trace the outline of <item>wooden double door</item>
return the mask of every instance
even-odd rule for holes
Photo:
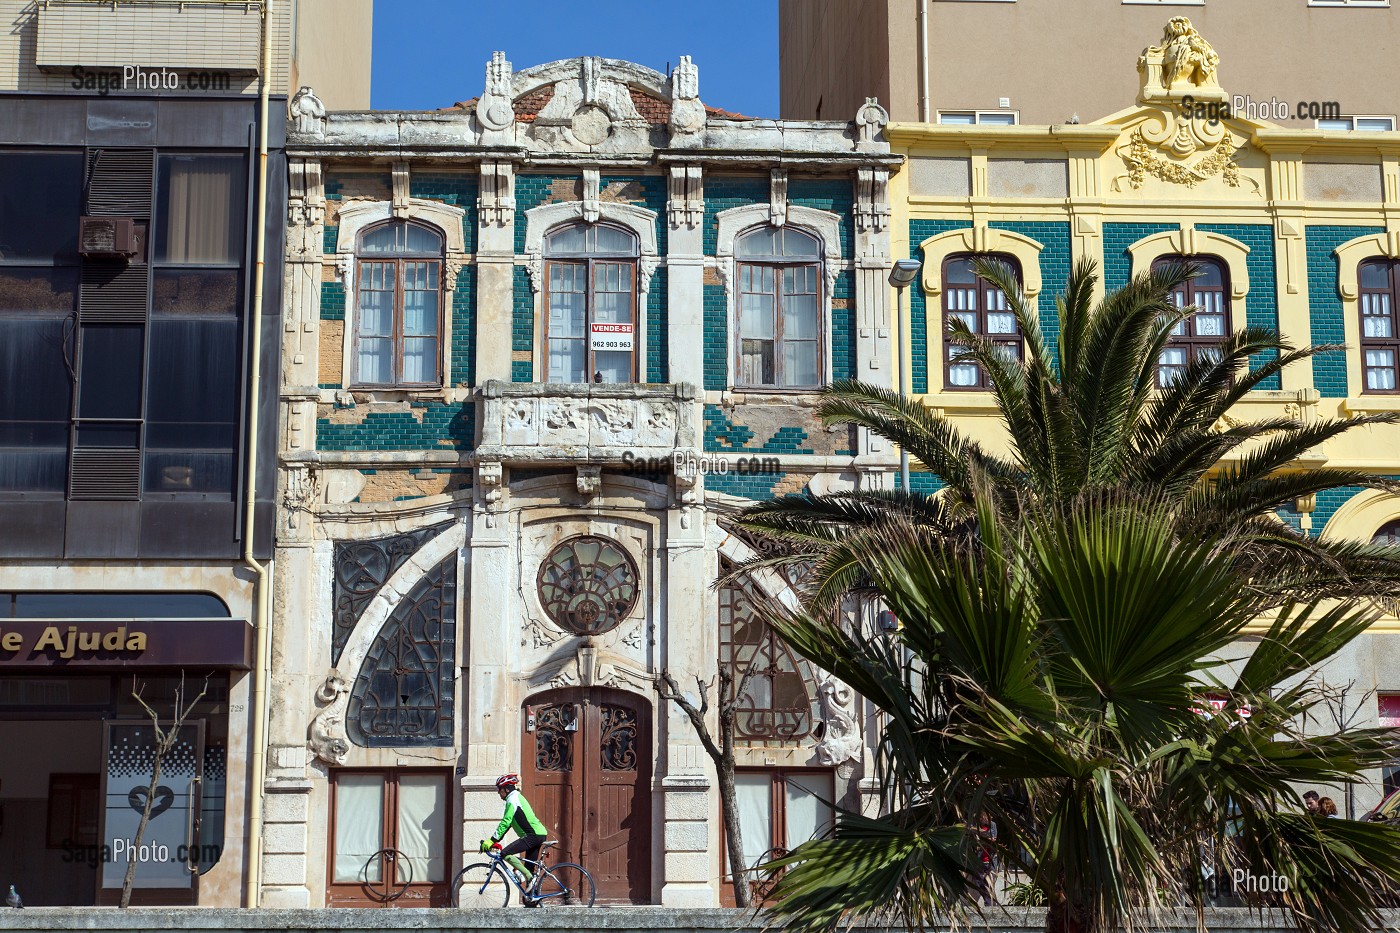
[[[560,844],[552,861],[573,861],[582,864],[595,879],[599,903],[647,904],[651,896],[651,734],[650,703],[643,697],[621,691],[596,688],[573,688],[537,694],[526,701],[523,708],[522,789],[550,834]]]

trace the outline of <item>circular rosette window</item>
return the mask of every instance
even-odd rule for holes
[[[630,614],[638,599],[638,576],[636,566],[631,558],[619,544],[609,539],[592,535],[577,537],[564,541],[552,550],[540,568],[538,586],[542,607],[553,622],[566,631],[582,635],[606,633],[616,627]]]

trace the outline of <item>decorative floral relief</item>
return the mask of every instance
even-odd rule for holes
[[[1218,174],[1229,186],[1238,187],[1240,182],[1238,165],[1233,161],[1237,149],[1228,136],[1220,141],[1211,152],[1190,166],[1152,154],[1142,131],[1134,132],[1131,142],[1122,156],[1129,169],[1128,178],[1132,188],[1141,188],[1148,174],[1170,183],[1192,187]]]

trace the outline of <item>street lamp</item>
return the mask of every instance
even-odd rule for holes
[[[914,259],[900,259],[895,261],[889,275],[888,281],[897,291],[897,315],[899,340],[897,346],[898,372],[898,390],[901,395],[907,394],[908,388],[906,384],[904,343],[909,341],[912,352],[912,342],[905,339],[904,290],[916,280],[921,267],[921,261]],[[900,459],[900,470],[902,489],[908,493],[910,486],[908,451],[901,444]]]

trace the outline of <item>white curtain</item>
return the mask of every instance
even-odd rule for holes
[[[398,787],[398,826],[397,847],[412,865],[412,883],[445,881],[446,826],[445,822],[446,792],[443,778],[436,776],[401,776]],[[406,879],[399,877],[400,884]]]
[[[771,848],[771,777],[768,773],[746,774],[736,774],[736,794],[744,856],[744,868],[752,867],[757,860]]]
[[[833,816],[830,807],[822,801],[830,801],[832,797],[832,779],[830,775],[805,774],[800,776],[790,775],[786,785],[786,821],[787,835],[785,846],[791,850],[829,827]]]
[[[382,860],[376,859],[370,864],[365,875],[361,874],[371,856],[383,847],[383,777],[376,775],[351,775],[339,775],[336,784],[336,815],[334,869],[333,880],[337,882],[381,881]]]

